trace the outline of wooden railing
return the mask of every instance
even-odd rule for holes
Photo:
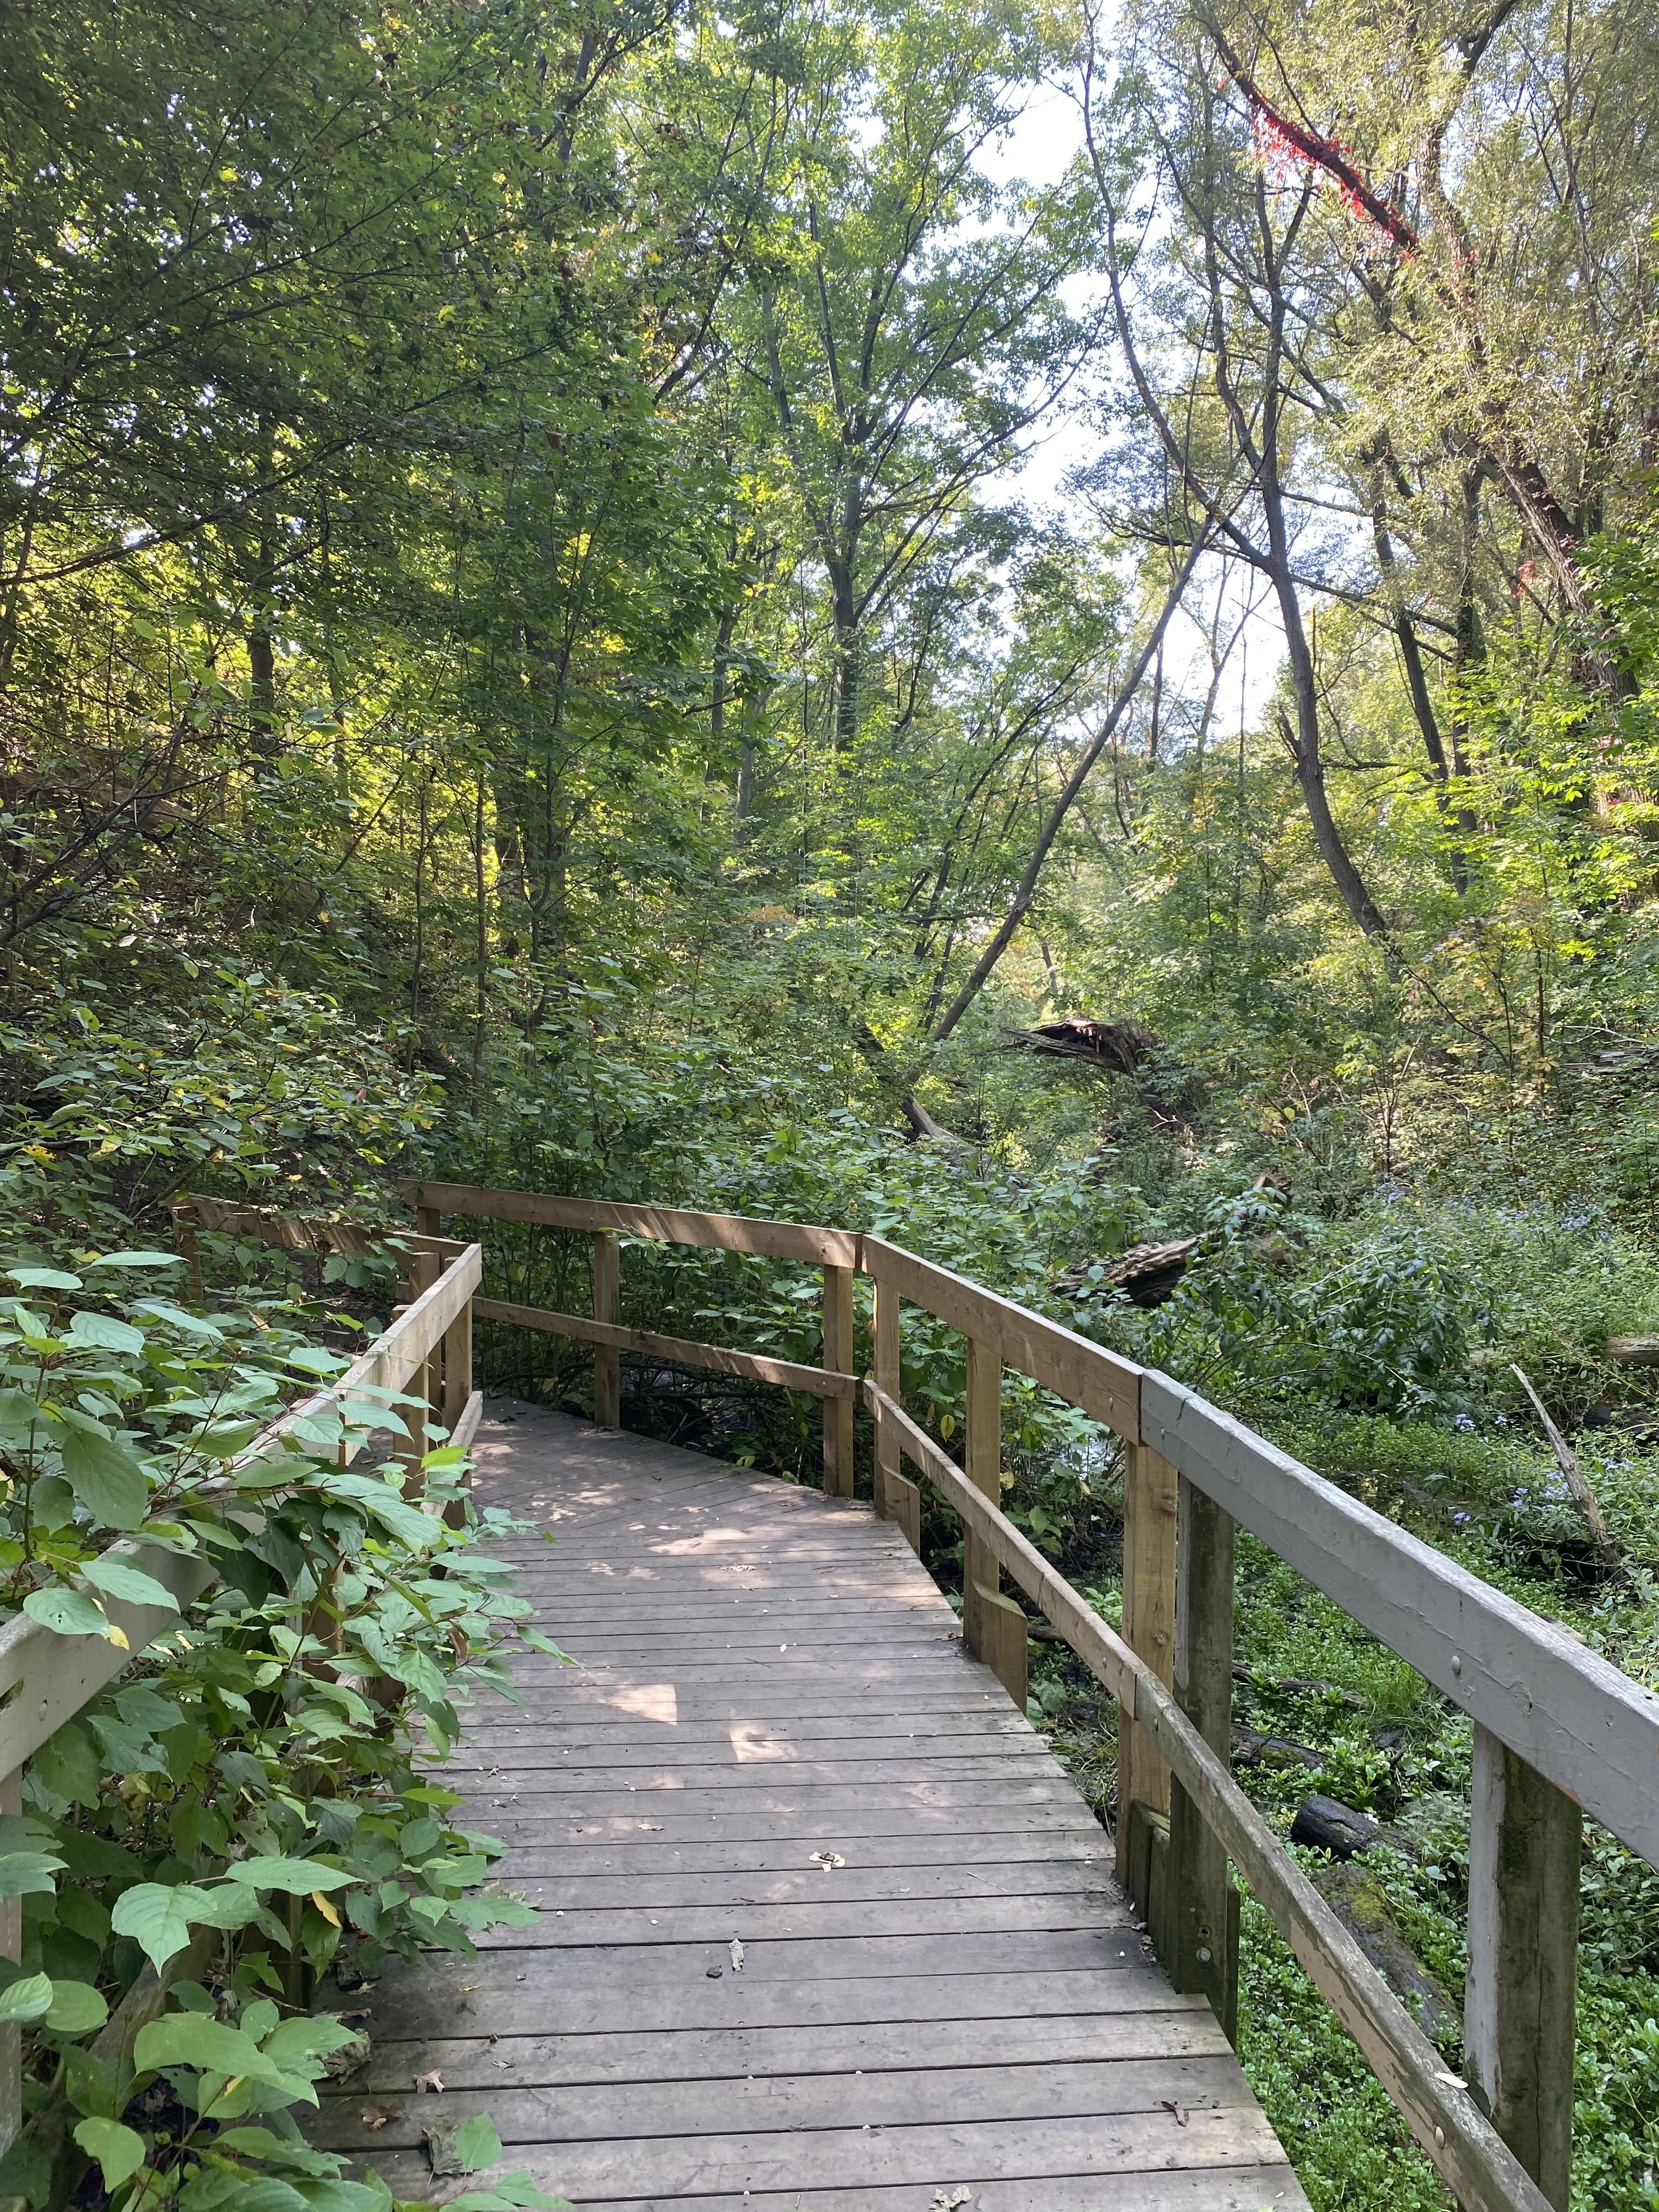
[[[1027,1615],[1000,1586],[1005,1572],[1117,1701],[1120,1712],[1118,1870],[1176,1988],[1205,1993],[1231,2034],[1237,2007],[1237,1904],[1228,1863],[1239,1871],[1351,2035],[1466,2212],[1540,2212],[1568,2204],[1581,1820],[1587,1813],[1659,1867],[1659,1696],[1179,1385],[880,1238],[829,1228],[428,1182],[409,1185],[420,1230],[434,1236],[446,1215],[540,1224],[593,1237],[594,1313],[582,1316],[475,1298],[477,1316],[593,1344],[595,1417],[617,1423],[622,1352],[783,1385],[824,1400],[823,1487],[851,1497],[854,1407],[861,1401],[874,1417],[874,1506],[920,1549],[920,1491],[903,1465],[932,1483],[964,1527],[964,1636],[1024,1706]],[[1236,1526],[1243,1525],[1471,1716],[1474,1732],[1464,2081],[1453,2073],[1229,1772]],[[1126,1457],[1122,1633],[1108,1627],[1001,1511],[1001,1377],[1013,1367],[1116,1431]],[[619,1318],[620,1237],[781,1257],[823,1268],[823,1357],[817,1368],[625,1328]],[[904,1411],[899,1374],[902,1302],[921,1306],[967,1340],[967,1418],[961,1467]],[[872,1282],[872,1373],[854,1374],[852,1282],[860,1271]]]
[[[404,1426],[409,1432],[396,1455],[413,1472],[431,1444],[422,1427],[444,1430],[453,1444],[470,1444],[482,1414],[483,1397],[472,1389],[471,1310],[482,1274],[480,1247],[406,1237],[410,1302],[346,1370],[262,1430],[196,1504],[206,1498],[216,1510],[234,1511],[236,1470],[273,1455],[295,1425],[332,1404],[352,1431],[337,1447],[338,1464],[349,1466],[375,1428]],[[0,1813],[20,1813],[23,1766],[49,1738],[179,1619],[177,1611],[130,1603],[100,1589],[99,1600],[127,1648],[100,1637],[66,1638],[20,1613],[0,1629]],[[111,1547],[106,1557],[138,1565],[186,1608],[218,1578],[208,1557],[124,1540]],[[176,1229],[192,1261],[191,1230],[197,1225],[228,1226],[267,1243],[296,1246],[291,1221],[211,1200],[186,1200],[174,1209]],[[165,2002],[166,1984],[147,1966],[92,2047],[97,2057],[130,2050],[137,2028]],[[21,2029],[14,2023],[0,2027],[0,2154],[15,2140],[21,2119]],[[21,1938],[21,1899],[0,1905],[0,1955],[16,1961]]]

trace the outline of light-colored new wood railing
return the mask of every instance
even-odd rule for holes
[[[594,1237],[595,1315],[571,1316],[477,1298],[477,1315],[594,1344],[597,1417],[617,1420],[621,1352],[781,1384],[824,1400],[824,1488],[852,1495],[852,1413],[862,1401],[874,1419],[874,1506],[921,1549],[921,1492],[904,1465],[931,1483],[963,1525],[965,1638],[1024,1705],[1027,1614],[1000,1587],[1005,1572],[1117,1701],[1120,1710],[1118,1866],[1176,1987],[1205,1993],[1231,2033],[1237,2005],[1237,1900],[1227,1869],[1237,1868],[1364,2054],[1466,2212],[1540,2212],[1568,2203],[1581,1820],[1587,1813],[1659,1867],[1659,1695],[1273,1447],[1194,1393],[882,1238],[814,1226],[424,1182],[409,1186],[421,1231],[435,1234],[445,1215],[541,1223]],[[1242,1524],[1471,1716],[1475,1729],[1464,2073],[1455,2076],[1230,1774],[1234,1528]],[[1103,1622],[1001,1511],[1003,1369],[1029,1376],[1115,1431],[1126,1450],[1122,1633]],[[621,1236],[787,1258],[824,1268],[823,1364],[817,1369],[623,1327],[616,1242]],[[899,1376],[903,1302],[921,1306],[967,1340],[967,1417],[960,1467],[904,1410]],[[872,1283],[870,1375],[854,1375],[852,1280],[861,1271]]]
[[[354,1431],[337,1449],[342,1466],[360,1455],[373,1429],[403,1426],[409,1432],[397,1455],[412,1472],[431,1445],[422,1427],[443,1430],[454,1444],[469,1445],[482,1418],[482,1395],[472,1389],[471,1307],[481,1277],[481,1248],[407,1237],[410,1301],[361,1355],[331,1382],[289,1408],[256,1436],[209,1490],[194,1493],[222,1512],[234,1510],[236,1470],[271,1455],[296,1423],[334,1405]],[[179,1619],[173,1610],[129,1603],[100,1589],[99,1601],[127,1642],[125,1649],[101,1637],[66,1638],[21,1613],[0,1627],[0,1813],[21,1812],[23,1766],[45,1742]],[[135,1564],[173,1595],[181,1611],[201,1596],[217,1577],[204,1552],[185,1553],[124,1540],[111,1547],[106,1557]],[[198,1222],[295,1248],[291,1223],[251,1208],[228,1208],[220,1201],[185,1200],[173,1211],[193,1266],[189,1230]],[[21,2118],[21,2030],[15,2023],[0,2027],[0,2154],[15,2140]],[[165,1984],[147,1970],[99,2039],[129,2046],[142,2021],[165,2001]],[[21,1899],[0,1905],[0,1956],[17,1960],[21,1935]]]

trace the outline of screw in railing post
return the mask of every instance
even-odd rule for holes
[[[619,1241],[612,1232],[599,1231],[592,1234],[592,1274],[593,1319],[612,1325],[620,1325]],[[614,1346],[595,1346],[593,1356],[594,1420],[600,1426],[620,1428],[620,1352]]]
[[[1234,1638],[1234,1522],[1213,1500],[1182,1477],[1178,1492],[1173,1686],[1182,1710],[1223,1762],[1230,1761]],[[1184,1789],[1172,1778],[1170,1789],[1170,1838],[1162,1928],[1153,1932],[1164,1964],[1178,1990],[1206,1995],[1231,2042],[1237,2038],[1238,1898],[1229,1879],[1225,1850]]]
[[[1573,2106],[1576,1984],[1582,1826],[1580,1807],[1479,1723],[1474,1728],[1464,2038],[1466,2075],[1474,2097],[1553,2205],[1568,2205]]]
[[[854,1270],[826,1263],[823,1267],[823,1364],[828,1371],[853,1374],[854,1319]],[[850,1396],[823,1401],[823,1493],[851,1498],[854,1493],[854,1407]]]
[[[1123,1639],[1167,1686],[1173,1680],[1177,1493],[1177,1471],[1146,1445],[1126,1444],[1122,1592]],[[1116,1860],[1118,1881],[1143,1914],[1150,1913],[1153,1900],[1153,1865],[1170,1802],[1168,1770],[1150,1735],[1121,1707],[1118,1745]]]

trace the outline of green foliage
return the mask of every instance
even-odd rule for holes
[[[457,1695],[509,1688],[499,1643],[530,1610],[479,1547],[507,1523],[470,1507],[457,1453],[427,1449],[420,1504],[404,1497],[404,1468],[337,1464],[384,1429],[411,1429],[413,1400],[366,1386],[271,1434],[269,1425],[295,1393],[349,1363],[307,1339],[282,1298],[246,1291],[239,1307],[204,1311],[180,1305],[166,1285],[180,1262],[167,1253],[58,1247],[52,1263],[13,1266],[0,1310],[0,1601],[64,1637],[99,1636],[133,1658],[30,1762],[22,1816],[0,1823],[0,1882],[23,1903],[23,1946],[0,1993],[0,2014],[24,2024],[34,2122],[1,2172],[35,2203],[35,2132],[67,2106],[76,2138],[130,2205],[210,2212],[231,2190],[289,2187],[254,2176],[291,2170],[328,2179],[337,2162],[303,2151],[283,2112],[310,2101],[326,2054],[353,2039],[339,2023],[279,2010],[345,1950],[361,1973],[387,1952],[468,1951],[478,1929],[533,1916],[487,1883],[499,1844],[449,1824],[455,1796],[430,1781],[416,1758],[454,1741]],[[142,2028],[125,2069],[88,2044],[146,1959],[182,2005]],[[122,2113],[156,2074],[193,2117],[178,2135],[134,2130]],[[371,2207],[374,2193],[331,2181],[295,2202]],[[228,2124],[252,2114],[266,2124],[239,2134]]]

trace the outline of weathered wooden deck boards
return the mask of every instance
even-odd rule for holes
[[[1281,2212],[1307,2203],[1206,2006],[1174,1994],[1146,1950],[1109,1875],[1110,1844],[1060,1766],[989,1673],[964,1654],[955,1616],[896,1533],[861,1508],[629,1436],[521,1407],[480,1432],[480,1481],[487,1494],[555,1535],[518,1540],[519,1586],[581,1668],[528,1656],[518,1667],[527,1709],[481,1705],[447,1772],[467,1794],[465,1820],[510,1843],[501,1880],[544,1910],[538,1925],[488,1939],[483,1956],[387,1973],[372,1999],[373,2067],[326,2101],[319,2139],[369,2157],[398,2195],[446,2197],[471,2183],[433,2180],[422,2145],[422,2126],[488,2110],[515,2166],[586,2209],[768,2212]],[[416,2077],[436,2070],[443,2094],[416,2096]]]

